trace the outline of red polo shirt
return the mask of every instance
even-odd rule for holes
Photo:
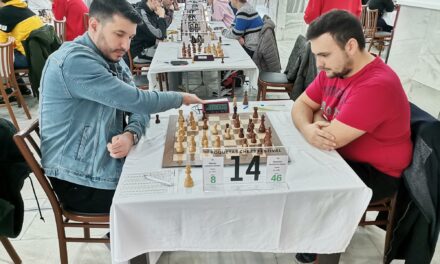
[[[83,19],[84,14],[89,12],[89,11],[83,0],[54,0],[52,7],[52,11],[54,15],[57,20],[61,20],[66,16],[66,40],[70,41],[74,39],[78,36],[84,34],[85,30]]]

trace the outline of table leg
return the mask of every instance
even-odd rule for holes
[[[318,257],[318,264],[338,264],[339,262],[340,257],[341,253],[336,253],[332,254],[319,254]]]

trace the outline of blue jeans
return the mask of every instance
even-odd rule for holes
[[[14,67],[15,69],[19,69],[28,68],[29,66],[29,64],[25,55],[24,55],[20,52],[18,50],[14,49]]]

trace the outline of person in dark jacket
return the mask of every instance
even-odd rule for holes
[[[13,141],[13,135],[17,132],[16,129],[12,123],[6,119],[0,118],[0,201],[0,236],[13,237],[17,237],[22,229],[24,210],[23,201],[20,192],[23,186],[25,178],[29,176],[30,169]]]
[[[382,17],[385,12],[392,12],[395,8],[394,4],[392,0],[369,0],[367,4],[369,9],[378,9],[378,13],[377,28],[381,31],[391,32],[393,28],[393,26],[388,25]]]
[[[43,68],[48,57],[61,46],[61,41],[56,34],[53,27],[49,25],[46,25],[41,28],[33,31],[25,41],[23,41],[23,45],[26,51],[26,57],[30,64],[29,71],[29,77],[33,93],[39,99],[39,89]]]
[[[145,60],[151,60],[154,54],[156,42],[159,40],[164,40],[166,37],[166,33],[167,23],[165,17],[165,11],[161,4],[160,0],[141,0],[136,7],[136,11],[141,15],[143,22],[139,25],[136,30],[136,34],[131,43],[130,50],[133,58],[138,57]]]

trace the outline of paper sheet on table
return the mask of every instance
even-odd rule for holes
[[[125,197],[130,197],[138,195],[145,195],[160,194],[173,193],[177,192],[177,179],[176,173],[174,169],[166,169],[168,170],[153,171],[142,173],[138,173],[128,174],[127,177],[123,177],[119,184],[120,184],[119,196],[122,198]],[[154,180],[155,179],[165,182],[172,183],[172,185],[168,185]]]

